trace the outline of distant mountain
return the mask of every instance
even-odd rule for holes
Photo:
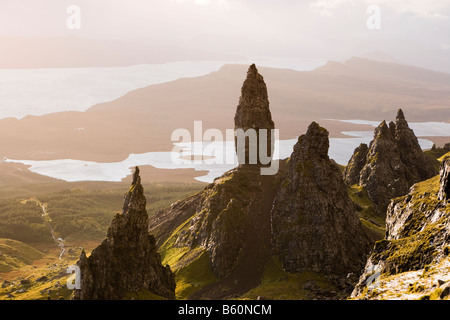
[[[20,120],[12,119],[0,119],[0,156],[15,159],[57,159],[66,158],[109,162],[123,160],[131,153],[140,153],[152,151],[170,151],[173,147],[170,138],[173,130],[179,128],[193,129],[193,121],[202,119],[204,128],[216,128],[223,131],[227,128],[233,128],[233,114],[238,102],[236,94],[240,89],[239,82],[247,67],[239,65],[227,65],[218,71],[202,77],[182,79],[164,84],[155,85],[133,91],[114,101],[96,105],[85,112],[63,112],[39,116],[28,116]],[[317,70],[301,72],[283,69],[259,68],[264,74],[266,83],[270,88],[270,95],[272,116],[280,131],[280,139],[296,138],[300,132],[305,132],[311,122],[329,118],[375,120],[391,118],[392,112],[400,107],[407,113],[410,121],[450,121],[450,75],[409,66],[354,58],[344,63],[330,62]],[[339,135],[343,127],[342,123],[327,121],[326,126],[332,136]]]
[[[82,38],[73,36],[36,38],[0,36],[0,41],[2,48],[0,55],[0,68],[67,68],[90,67],[111,67],[124,66],[194,60],[225,60],[240,59],[236,56],[209,52],[187,48],[157,44],[151,41],[119,40],[105,40]]]
[[[389,54],[385,52],[379,51],[372,51],[361,54],[360,54],[356,57],[360,58],[367,59],[375,61],[392,63],[403,64],[402,61]]]

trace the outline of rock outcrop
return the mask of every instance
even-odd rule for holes
[[[81,272],[81,289],[76,290],[75,299],[86,300],[112,300],[123,299],[127,293],[135,293],[147,291],[156,295],[169,299],[175,299],[175,277],[168,266],[162,266],[160,256],[157,251],[155,238],[148,233],[148,217],[146,209],[146,200],[138,170],[136,166],[131,187],[125,196],[122,212],[116,214],[111,223],[105,239],[98,247],[94,249],[88,258],[83,251],[77,264]]]
[[[370,248],[370,244],[356,213],[355,208],[349,196],[338,165],[328,157],[329,140],[328,131],[314,122],[309,127],[307,133],[299,137],[289,161],[287,172],[276,194],[271,214],[273,251],[287,271],[294,272],[301,272],[308,270],[327,275],[334,275],[345,276],[350,273],[358,273],[364,265]]]
[[[245,159],[239,156],[239,146],[235,145],[240,165],[217,178],[201,192],[174,204],[169,208],[160,211],[150,220],[149,229],[157,238],[160,246],[170,241],[172,246],[179,249],[188,248],[198,253],[207,251],[213,273],[221,280],[215,287],[202,291],[194,297],[223,298],[232,294],[243,293],[258,285],[263,272],[266,261],[270,256],[270,213],[273,197],[273,183],[275,175],[261,176],[259,166],[266,164],[259,156],[260,129],[272,130],[275,126],[270,113],[267,89],[262,76],[258,72],[254,64],[248,68],[247,76],[242,87],[241,94],[235,116],[235,130],[255,129],[257,138],[256,153],[258,157],[254,164],[249,161],[249,142],[245,146]],[[273,142],[270,131],[267,131],[268,146]],[[267,148],[269,152],[266,158],[271,159],[271,149]]]
[[[367,144],[361,143],[355,150],[348,164],[345,169],[344,174],[345,181],[348,185],[359,184],[360,178],[360,172],[364,167],[366,163],[366,157],[368,152],[368,148]]]
[[[365,188],[380,215],[384,215],[387,207],[391,199],[400,196],[405,195],[413,184],[430,178],[438,174],[438,169],[437,161],[424,154],[413,131],[409,127],[401,109],[399,109],[396,118],[396,122],[390,122],[388,126],[384,120],[375,130],[374,138],[371,142],[365,157],[365,161],[363,161],[361,152],[355,151],[344,174],[344,179],[348,185],[358,183]],[[366,163],[361,168],[362,162]]]
[[[270,256],[270,210],[272,205],[274,176],[261,176],[257,166],[240,166],[225,173],[202,191],[184,200],[176,202],[169,208],[159,211],[151,221],[149,227],[151,232],[155,234],[161,247],[170,242],[170,247],[179,250],[190,250],[194,252],[190,259],[194,260],[202,252],[206,252],[210,262],[210,266],[214,274],[220,281],[213,286],[197,293],[191,299],[204,298],[222,299],[234,294],[242,294],[259,284],[267,260]]]
[[[370,246],[369,241],[355,212],[355,206],[349,197],[338,165],[328,158],[329,143],[327,130],[312,122],[306,134],[300,137],[290,160],[279,161],[279,171],[273,175],[261,175],[260,164],[250,165],[241,163],[238,167],[227,172],[200,192],[157,212],[150,220],[149,229],[155,236],[162,251],[170,253],[165,256],[177,260],[174,264],[177,270],[188,270],[192,262],[206,255],[208,263],[204,270],[211,270],[217,280],[195,291],[189,297],[193,299],[207,298],[220,299],[239,296],[260,285],[267,267],[282,262],[282,272],[314,274],[330,284],[332,280],[341,281],[342,286],[336,287],[340,296],[347,295],[348,285],[346,277],[349,273],[357,273],[363,268]],[[236,111],[235,126],[242,129],[274,129],[270,114],[266,85],[253,64],[249,69],[243,86],[239,105]]]
[[[367,263],[363,274],[352,295],[353,297],[366,298],[370,294],[373,275],[375,270],[382,276],[379,285],[383,285],[383,277],[388,277],[392,281],[396,275],[407,272],[412,272],[410,278],[414,276],[417,281],[424,272],[412,273],[426,268],[430,274],[440,274],[438,270],[450,270],[442,267],[442,263],[450,265],[450,261],[445,262],[450,250],[450,206],[442,192],[449,183],[448,169],[450,168],[450,159],[446,159],[441,165],[440,175],[413,185],[407,195],[392,200],[387,209],[386,224],[386,235],[385,239],[377,242]]]
[[[438,200],[443,201],[445,202],[443,203],[448,203],[450,199],[450,158],[446,158],[442,163],[440,171],[440,187],[438,193]]]
[[[250,129],[254,129],[256,137],[253,148],[250,147],[252,143],[239,144],[239,135],[235,138],[237,155],[239,164],[268,164],[265,158],[272,158],[274,138],[272,134],[272,129],[274,129],[274,123],[272,119],[269,104],[267,88],[263,78],[258,72],[257,67],[253,64],[248,68],[247,76],[242,87],[238,106],[234,118],[235,126],[235,130],[242,129],[242,133],[246,132]],[[267,150],[261,150],[263,157],[262,159],[259,153],[260,146],[265,146]],[[242,143],[246,142],[243,134],[241,138]],[[251,132],[249,135],[248,141],[251,141]]]

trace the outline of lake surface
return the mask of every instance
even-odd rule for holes
[[[67,159],[44,161],[5,159],[5,161],[21,163],[30,166],[29,170],[36,173],[47,176],[68,181],[119,181],[132,173],[132,167],[149,165],[159,169],[193,169],[197,171],[207,171],[206,175],[199,173],[195,180],[209,183],[227,171],[237,166],[237,160],[235,156],[234,141],[217,141],[215,142],[196,142],[192,144],[180,143],[175,144],[184,150],[182,155],[171,150],[166,152],[151,152],[139,154],[130,154],[128,158],[121,162],[105,163]],[[344,133],[350,138],[330,138],[329,157],[342,165],[346,165],[351,157],[355,148],[362,143],[369,144],[373,137],[373,131],[349,131]],[[409,123],[410,127],[415,128],[414,131],[420,132],[422,136],[450,136],[450,123],[427,123]],[[277,140],[275,144],[274,159],[284,159],[290,156],[297,139]],[[201,155],[198,153],[194,154],[192,150],[201,150],[202,156],[210,156],[211,159],[195,162],[184,158],[190,155]],[[430,149],[433,143],[426,139],[419,139],[419,143],[422,149]],[[365,120],[341,120],[346,122],[359,123]],[[365,121],[368,124],[376,126],[381,122]]]
[[[98,103],[114,100],[133,90],[151,85],[172,81],[182,78],[202,76],[218,70],[226,64],[248,64],[255,63],[259,66],[290,69],[300,71],[312,70],[325,64],[324,60],[293,58],[270,58],[261,57],[237,61],[189,61],[108,68],[70,68],[48,69],[0,69],[0,118],[12,117],[21,118],[27,115],[40,115],[62,111],[83,111]],[[125,161],[110,163],[101,163],[68,159],[45,161],[38,161],[14,159],[8,159],[4,161],[21,163],[30,166],[29,170],[36,173],[68,181],[119,181],[131,173],[134,166],[150,165],[160,169],[182,169],[189,168],[199,171],[207,171],[206,176],[200,173],[196,180],[210,182],[238,164],[234,156],[234,142],[226,142],[219,141],[214,144],[205,143],[200,146],[201,150],[213,149],[215,158],[198,163],[180,158],[170,150],[163,152],[151,152],[140,154],[130,154]],[[339,164],[346,165],[356,147],[361,143],[369,143],[373,136],[373,131],[349,131],[344,133],[350,138],[330,138],[329,156]],[[439,122],[409,123],[417,136],[450,136],[450,124]],[[297,139],[277,141],[275,147],[275,159],[283,159],[290,156]],[[352,120],[336,120],[350,123],[367,124],[375,127],[382,121]],[[418,139],[422,149],[431,148],[432,142],[425,139]],[[192,150],[197,150],[197,146],[185,145],[186,155],[192,154]],[[233,161],[219,161],[225,154],[232,155]]]

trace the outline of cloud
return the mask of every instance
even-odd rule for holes
[[[377,5],[381,7],[381,9],[385,8],[400,14],[411,14],[418,17],[432,19],[438,19],[445,20],[450,18],[450,2],[447,0],[426,0],[428,1],[420,0],[315,0],[310,3],[311,10],[323,16],[333,16],[337,10],[343,8],[348,8],[357,5]]]
[[[227,0],[176,0],[177,3],[184,4],[184,3],[196,5],[201,6],[215,5],[229,9],[230,5]]]
[[[323,16],[332,16],[337,8],[349,5],[354,5],[356,1],[352,0],[316,0],[310,3],[310,8],[314,11],[318,13]]]

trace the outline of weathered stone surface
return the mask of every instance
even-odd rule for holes
[[[344,174],[344,180],[348,185],[359,184],[360,177],[360,173],[366,163],[366,158],[368,150],[368,146],[362,142],[355,150],[348,164],[345,169]]]
[[[441,289],[442,289],[440,296],[441,299],[444,299],[450,295],[450,282],[449,282],[445,284],[444,284]]]
[[[309,127],[307,133],[300,136],[289,161],[288,171],[276,194],[271,214],[272,220],[272,230],[273,252],[280,260],[287,271],[294,272],[301,272],[307,270],[329,275],[346,275],[353,272],[359,272],[364,265],[370,246],[368,238],[363,229],[355,211],[353,203],[349,197],[338,165],[328,157],[329,140],[327,131],[314,122]]]
[[[241,94],[234,119],[235,125],[235,130],[241,129],[245,132],[249,129],[256,129],[256,146],[252,149],[249,148],[250,143],[246,143],[244,152],[244,146],[240,146],[237,142],[238,138],[235,139],[236,143],[236,150],[239,164],[257,164],[266,162],[259,156],[260,142],[262,138],[262,145],[266,146],[266,153],[267,157],[271,157],[273,152],[272,147],[273,138],[271,129],[274,129],[274,123],[272,119],[269,104],[267,88],[263,78],[258,72],[257,67],[253,64],[248,68],[247,77],[244,82],[241,90]],[[266,135],[258,130],[266,129]],[[253,158],[248,157],[253,154]],[[251,162],[252,158],[256,161]]]
[[[130,189],[125,196],[123,210],[115,215],[108,230],[106,238],[98,247],[94,249],[88,258],[83,250],[78,263],[81,273],[81,289],[76,292],[75,299],[88,300],[98,299],[115,300],[124,298],[125,294],[147,290],[157,295],[170,299],[175,299],[175,283],[173,274],[168,266],[163,267],[157,250],[155,238],[148,233],[148,217],[146,209],[146,201],[137,166],[133,176],[133,181]]]
[[[190,298],[209,298],[220,299],[242,294],[259,285],[268,262],[277,256],[287,271],[295,272],[312,271],[326,276],[329,281],[334,283],[340,295],[349,291],[348,279],[343,281],[350,273],[358,274],[363,267],[370,247],[370,242],[355,212],[355,206],[349,197],[338,165],[328,157],[329,142],[328,131],[313,122],[306,134],[300,137],[289,161],[280,161],[280,169],[276,175],[261,176],[260,165],[241,165],[225,173],[202,191],[159,211],[150,219],[149,231],[156,236],[159,245],[174,247],[187,254],[177,262],[181,268],[189,264],[189,259],[200,252],[207,252],[212,271],[220,280],[195,292]],[[267,95],[267,88],[253,64],[249,69],[242,91],[240,102],[235,118],[236,128],[275,128],[271,119]],[[319,294],[314,297],[337,296],[336,292]]]
[[[450,199],[450,158],[445,158],[441,165],[440,174],[440,188],[438,192],[438,199],[444,201],[446,204]]]
[[[450,206],[440,194],[443,187],[448,181],[448,173],[447,169],[450,163],[449,158],[441,164],[440,176],[413,185],[407,195],[393,199],[387,208],[386,223],[386,235],[385,239],[377,242],[368,261],[358,284],[351,296],[358,297],[366,287],[369,278],[373,272],[375,265],[381,274],[396,275],[404,272],[420,270],[426,266],[430,268],[437,265],[447,254],[446,249],[450,243]]]
[[[245,150],[246,161],[239,159],[240,166],[223,174],[201,192],[176,203],[169,208],[159,211],[150,221],[149,230],[157,236],[158,244],[162,245],[169,237],[174,237],[173,233],[178,227],[173,243],[174,247],[205,250],[208,254],[213,272],[220,280],[216,286],[200,293],[198,297],[219,298],[225,297],[229,294],[244,293],[259,283],[266,261],[270,256],[270,210],[272,206],[274,176],[261,176],[260,169],[262,162],[259,156],[256,164],[249,164],[248,159],[249,148],[247,143]],[[241,129],[245,131],[249,129],[273,129],[274,125],[270,113],[267,89],[262,76],[258,72],[255,65],[250,65],[241,91],[241,95],[235,116],[235,129]],[[272,141],[269,132],[269,145]]]
[[[359,173],[359,184],[365,187],[369,196],[376,207],[379,214],[384,215],[391,199],[400,196],[405,195],[413,184],[430,178],[438,174],[437,165],[437,161],[424,154],[413,131],[409,127],[401,109],[399,109],[396,118],[396,122],[390,122],[388,126],[384,120],[375,130],[374,138],[371,142],[365,158],[365,163]],[[350,161],[344,176],[347,183],[352,184],[357,183],[358,169],[360,168],[363,161],[355,149],[355,154]]]

